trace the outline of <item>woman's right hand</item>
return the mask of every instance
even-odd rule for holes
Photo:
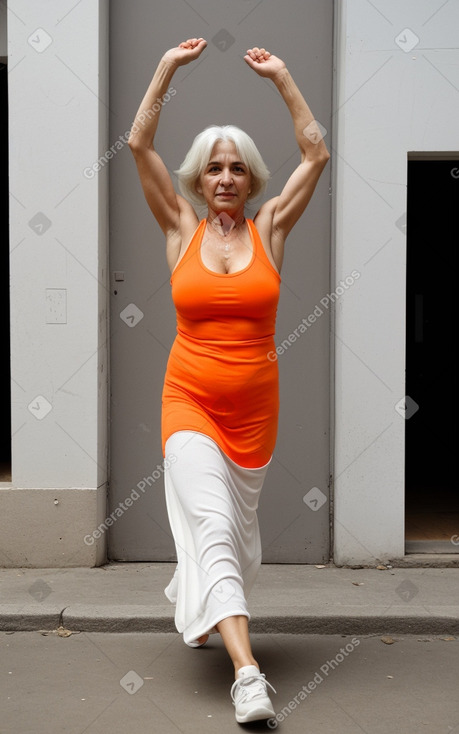
[[[170,63],[176,66],[185,65],[198,58],[207,45],[207,41],[202,38],[191,38],[184,42],[180,43],[178,47],[171,49],[164,54],[163,59],[166,63]]]

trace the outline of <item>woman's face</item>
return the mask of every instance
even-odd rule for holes
[[[243,212],[246,201],[251,188],[251,175],[246,165],[241,161],[233,142],[218,141],[213,148],[209,161],[201,175],[196,190],[203,195],[210,211],[217,213],[224,211],[233,216],[239,212]]]

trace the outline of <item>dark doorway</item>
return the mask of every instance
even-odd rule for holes
[[[457,269],[459,181],[459,160],[437,160],[433,153],[428,159],[408,160],[407,227],[407,311],[406,334],[406,392],[407,396],[405,474],[406,502],[406,552],[459,553],[459,499],[456,464],[457,437],[457,358],[455,351],[457,336]]]
[[[1,122],[0,126],[3,131],[0,141],[0,196],[3,201],[1,223],[1,259],[0,270],[1,276],[0,301],[1,322],[0,341],[2,347],[0,365],[0,379],[2,402],[2,409],[0,413],[0,481],[11,481],[11,398],[10,375],[10,304],[9,281],[9,221],[8,148],[8,107],[7,64],[0,62],[0,110]]]

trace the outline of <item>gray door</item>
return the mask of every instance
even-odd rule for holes
[[[199,61],[178,70],[172,81],[175,92],[163,106],[155,145],[171,172],[180,165],[195,135],[209,124],[235,123],[255,139],[272,175],[266,197],[276,196],[300,160],[289,113],[273,84],[255,74],[242,60],[247,48],[261,44],[284,59],[319,122],[325,127],[329,150],[331,144],[332,54],[333,0],[170,0],[164,2],[112,0],[110,7],[110,151],[98,165],[110,170],[111,368],[111,456],[110,511],[115,518],[110,530],[109,553],[112,560],[139,561],[171,561],[176,559],[165,506],[160,433],[161,392],[167,357],[176,332],[163,235],[144,199],[133,158],[124,139],[162,53],[190,36],[203,36],[209,44]],[[279,363],[281,412],[277,445],[262,494],[259,511],[264,563],[320,563],[329,559],[330,391],[329,310],[326,297],[330,290],[330,163],[324,172],[309,207],[287,240],[276,336]]]

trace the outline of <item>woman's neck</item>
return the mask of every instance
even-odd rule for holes
[[[245,225],[245,218],[244,211],[240,212],[232,212],[231,214],[224,211],[216,212],[209,210],[207,218],[207,226],[214,229],[221,235],[226,236],[232,232]]]

